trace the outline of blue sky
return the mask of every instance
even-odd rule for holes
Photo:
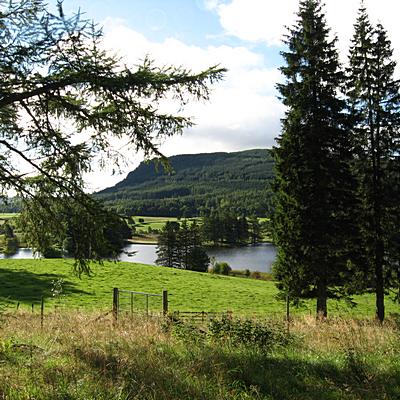
[[[234,151],[252,148],[266,148],[274,145],[274,140],[280,133],[280,122],[284,109],[277,97],[275,85],[281,78],[278,69],[282,62],[279,52],[282,48],[281,38],[285,32],[284,25],[289,26],[293,24],[298,6],[298,0],[88,0],[64,0],[64,11],[68,14],[81,10],[87,18],[94,20],[104,27],[104,42],[106,47],[122,56],[127,64],[134,66],[148,53],[159,65],[182,65],[196,72],[215,64],[220,64],[229,69],[224,81],[214,86],[209,104],[188,104],[184,114],[193,117],[196,126],[186,131],[182,137],[170,138],[161,144],[161,150],[167,155],[219,151]],[[327,22],[339,39],[338,47],[344,63],[360,0],[326,0]],[[400,10],[399,0],[364,0],[373,22],[380,21],[388,30],[399,60],[400,30],[397,18]],[[89,187],[93,190],[114,184],[141,161],[142,155],[129,155],[131,162],[120,176],[96,172],[89,176]],[[56,0],[49,0],[52,5]]]

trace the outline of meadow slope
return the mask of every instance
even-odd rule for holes
[[[120,262],[106,262],[102,265],[93,265],[93,272],[91,276],[76,277],[72,272],[73,261],[60,259],[26,260],[9,260],[0,260],[0,302],[7,303],[14,308],[18,302],[25,308],[33,303],[38,304],[43,295],[48,309],[54,306],[89,311],[108,311],[111,307],[113,286],[122,289],[157,293],[161,293],[163,289],[167,289],[169,294],[169,306],[171,311],[231,311],[238,315],[285,315],[285,303],[276,299],[278,292],[273,282],[217,275],[139,264]],[[356,296],[358,307],[352,308],[344,302],[329,301],[328,307],[331,316],[374,317],[374,295]],[[291,310],[297,314],[313,314],[315,306],[313,301],[306,301],[301,308]],[[387,313],[399,313],[399,306],[387,299]],[[161,309],[159,298],[152,298],[150,302],[150,308],[156,311]],[[61,279],[62,292],[60,296],[53,296],[57,283]],[[144,306],[144,299],[137,298],[134,305],[139,308]],[[121,308],[128,307],[129,299],[121,298]]]

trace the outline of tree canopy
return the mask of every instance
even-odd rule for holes
[[[158,67],[147,57],[135,70],[128,67],[117,57],[104,50],[102,43],[102,32],[94,23],[82,19],[79,13],[70,17],[64,14],[61,2],[58,3],[58,14],[49,13],[43,0],[24,0],[18,1],[0,0],[0,173],[1,195],[5,196],[11,188],[23,200],[28,219],[34,215],[32,229],[37,229],[30,244],[39,251],[48,232],[61,229],[62,220],[57,222],[56,204],[62,203],[76,212],[75,218],[84,221],[79,232],[81,245],[76,254],[77,259],[98,258],[98,253],[92,244],[103,235],[104,210],[84,190],[84,174],[92,170],[94,159],[103,168],[107,163],[119,167],[124,158],[113,145],[116,140],[123,141],[126,152],[143,150],[146,157],[153,155],[162,157],[158,147],[163,138],[182,133],[184,129],[192,125],[192,121],[184,116],[160,112],[160,102],[171,98],[183,107],[189,100],[209,99],[209,85],[221,79],[225,70],[216,66],[196,74],[179,67]],[[84,262],[77,266],[86,270],[88,264]]]

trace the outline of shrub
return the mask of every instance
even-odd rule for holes
[[[258,271],[254,271],[252,272],[251,273],[251,278],[256,279],[261,279],[261,273]]]
[[[228,263],[224,262],[217,262],[213,265],[212,269],[212,273],[224,275],[229,275],[232,270]]]
[[[42,255],[45,258],[61,258],[63,255],[63,253],[61,249],[56,246],[50,246],[43,250]]]
[[[139,223],[144,223],[145,222],[144,218],[140,218],[138,219]]]
[[[223,340],[233,345],[248,345],[255,346],[261,349],[266,350],[278,345],[287,345],[291,340],[290,334],[285,331],[284,327],[275,323],[273,324],[263,323],[250,320],[232,319],[224,318],[221,320],[217,320],[217,319],[210,321],[208,334],[211,339]]]

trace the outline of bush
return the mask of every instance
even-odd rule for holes
[[[261,279],[261,273],[258,271],[254,271],[252,272],[251,273],[251,278],[256,279]]]
[[[272,324],[256,322],[257,321],[223,318],[225,319],[219,320],[215,319],[210,322],[208,334],[211,339],[223,340],[233,345],[248,345],[255,346],[261,349],[266,350],[278,345],[288,345],[291,341],[291,335],[285,331],[284,327],[276,323]]]
[[[212,273],[224,275],[229,275],[232,270],[228,263],[224,262],[216,262],[213,266],[211,272],[212,270]]]
[[[42,251],[42,256],[45,258],[50,258],[48,259],[55,258],[61,258],[63,255],[63,253],[61,249],[55,246],[51,246]]]
[[[139,223],[144,223],[145,222],[144,218],[140,218],[138,219]]]

